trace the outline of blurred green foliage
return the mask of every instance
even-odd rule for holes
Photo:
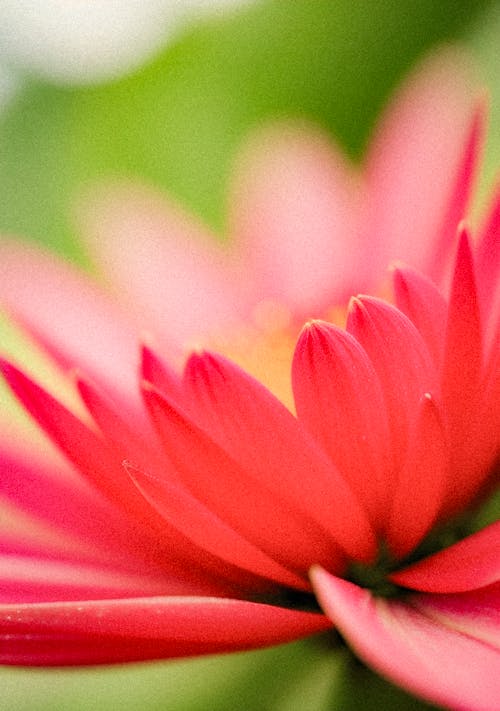
[[[491,3],[486,0],[405,1],[333,0],[277,0],[251,4],[237,12],[193,28],[142,70],[111,85],[73,89],[30,83],[0,122],[0,229],[39,240],[70,257],[81,258],[71,221],[71,204],[82,186],[116,175],[140,176],[171,192],[220,231],[223,227],[225,187],[235,151],[252,125],[284,115],[305,116],[317,121],[333,133],[354,157],[359,156],[378,112],[387,95],[417,57],[434,44],[460,37]]]

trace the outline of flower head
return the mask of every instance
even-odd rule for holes
[[[499,281],[498,198],[475,244],[463,225],[457,241],[451,226],[464,213],[477,153],[479,115],[468,105],[459,136],[466,144],[449,162],[441,195],[427,195],[433,216],[416,214],[403,255],[414,265],[393,267],[394,304],[378,297],[358,296],[350,301],[345,328],[315,318],[301,329],[291,360],[293,408],[227,357],[203,350],[190,354],[180,375],[149,345],[142,346],[138,397],[129,360],[133,330],[113,305],[95,300],[95,290],[58,266],[38,261],[39,286],[56,276],[58,285],[34,303],[15,275],[34,259],[7,247],[8,289],[2,289],[12,311],[62,365],[80,369],[73,377],[86,412],[77,415],[13,364],[3,360],[3,375],[20,401],[66,458],[67,464],[3,444],[1,491],[15,506],[52,530],[4,533],[0,661],[12,664],[83,664],[179,656],[258,647],[336,628],[358,655],[382,674],[432,702],[459,709],[493,710],[500,694],[499,597],[499,522],[476,531],[472,512],[498,484],[499,424]],[[187,260],[182,243],[165,248],[183,277],[176,286],[145,279],[152,245],[159,245],[155,213],[133,211],[149,229],[136,266],[123,262],[113,244],[112,218],[121,222],[130,205],[111,210],[105,248],[113,253],[113,277],[125,277],[138,301],[136,315],[150,313],[150,325],[162,325],[161,303],[183,305],[182,316],[195,294],[180,291],[186,274],[197,275],[215,315],[209,326],[231,323],[237,331],[262,302],[284,305],[296,321],[310,308],[323,316],[358,275],[363,288],[379,280],[379,263],[394,250],[397,230],[404,230],[403,209],[389,192],[387,213],[380,191],[409,149],[401,136],[416,127],[420,140],[431,132],[423,94],[434,100],[438,85],[449,82],[443,101],[451,100],[449,69],[440,64],[398,103],[385,140],[386,165],[371,163],[363,208],[354,208],[349,186],[329,191],[339,174],[318,157],[325,147],[302,133],[298,144],[304,186],[317,186],[301,207],[285,193],[275,215],[266,201],[243,213],[241,235],[254,225],[260,272],[251,289],[246,283],[232,302],[220,298],[219,287],[233,274],[219,253]],[[301,227],[314,218],[310,239],[331,240],[335,223],[360,239],[359,224],[373,226],[375,256],[358,263],[349,249],[347,259],[358,266],[328,293],[323,262],[308,255],[301,271],[302,240],[290,241],[294,224]],[[180,320],[166,336],[177,344],[202,326],[203,302],[188,327]],[[263,185],[281,191],[273,172],[288,175],[279,144]],[[286,237],[279,249],[291,250],[290,261],[278,268],[279,224]],[[421,170],[430,181],[437,164],[433,155]],[[400,183],[415,188],[404,161]],[[416,111],[413,122],[400,124],[409,105]],[[266,227],[277,243],[259,243]],[[182,224],[170,215],[171,233]],[[249,206],[255,205],[255,192],[246,192]]]

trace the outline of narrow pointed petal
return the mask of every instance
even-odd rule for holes
[[[159,513],[201,549],[206,550],[231,564],[239,567],[263,578],[268,578],[282,585],[307,590],[308,586],[305,580],[285,569],[245,539],[180,486],[165,479],[160,479],[142,471],[132,465],[126,464],[127,471],[144,496]]]
[[[380,382],[371,362],[363,349],[353,337],[345,331],[324,322],[315,321],[305,326],[298,340],[293,360],[292,373],[293,388],[298,418],[321,445],[344,476],[369,515],[374,527],[380,531],[391,493],[386,485],[387,473],[392,464],[387,450],[388,426]]]
[[[370,592],[351,583],[332,576],[324,570],[317,569],[312,572],[313,585],[322,608],[361,659],[380,673],[408,690],[430,701],[458,711],[493,711],[497,706],[500,695],[500,650],[452,627],[437,622],[411,603],[409,598],[406,603],[373,597]]]
[[[187,341],[230,329],[242,315],[242,302],[237,281],[229,255],[216,244],[216,239],[190,216],[145,186],[131,185],[105,188],[88,200],[83,219],[92,252],[106,274],[112,275],[112,286],[126,302],[130,311],[140,323],[160,334],[167,334],[172,343],[178,347]]]
[[[235,181],[231,232],[242,251],[242,260],[259,281],[257,294],[260,299],[270,299],[289,306],[292,312],[307,316],[348,297],[355,274],[359,277],[356,223],[358,210],[356,182],[353,171],[344,158],[317,129],[286,124],[265,130],[256,136],[242,159],[240,174]]]
[[[391,580],[399,585],[423,592],[442,593],[457,593],[472,590],[490,585],[500,580],[500,522],[497,522],[437,553],[391,575]]]
[[[418,330],[426,344],[439,372],[441,369],[445,345],[444,333],[447,316],[447,307],[446,300],[433,283],[424,275],[408,267],[396,267],[393,272],[394,289],[397,307],[411,320]]]
[[[490,210],[480,235],[477,251],[476,265],[478,278],[477,285],[481,306],[481,315],[484,326],[485,341],[487,348],[490,352],[494,346],[494,337],[499,325],[500,315],[500,282],[498,278],[500,271],[500,183],[496,189]]]
[[[113,663],[236,651],[283,643],[328,629],[332,625],[323,615],[289,610],[279,607],[236,600],[192,597],[154,597],[104,601],[80,601],[72,603],[44,603],[29,605],[0,605],[0,664],[65,665]]]
[[[67,264],[34,248],[4,241],[0,247],[0,261],[2,265],[2,278],[0,282],[0,301],[23,327],[68,371],[77,365],[85,370],[96,381],[120,398],[137,394],[136,372],[134,365],[136,361],[136,342],[133,325],[116,304],[85,277]]]
[[[371,144],[366,166],[367,188],[364,229],[370,237],[372,269],[380,270],[396,256],[412,266],[427,271],[436,260],[436,240],[441,240],[440,253],[445,245],[450,248],[457,222],[463,218],[470,191],[477,151],[478,125],[468,67],[454,50],[447,50],[436,54],[421,65],[391,102]],[[452,233],[442,237],[443,231],[454,218]]]
[[[146,501],[129,478],[115,452],[95,433],[56,400],[12,365],[3,361],[0,365],[7,382],[26,408],[52,440],[94,487],[125,514],[129,525],[134,530],[128,539],[139,557],[156,563],[160,561],[163,567],[188,579],[200,580],[200,587],[204,585],[202,576],[206,575],[211,586],[213,571],[224,580],[219,564],[207,555],[202,559],[198,549],[175,529],[171,527],[167,529],[166,523]]]
[[[409,443],[410,434],[413,430],[420,400],[425,393],[429,392],[434,395],[438,392],[437,374],[424,341],[414,326],[405,315],[397,309],[377,298],[363,296],[352,300],[349,311],[347,326],[348,331],[354,335],[370,357],[381,383],[392,437],[395,466],[401,466]]]
[[[311,560],[320,559],[325,562],[339,560],[339,554],[335,555],[335,547],[322,530],[306,515],[291,506],[286,499],[252,476],[254,470],[243,468],[210,437],[158,393],[146,387],[144,396],[168,455],[176,467],[180,478],[196,498],[249,541],[284,566],[306,575]]]
[[[152,384],[158,390],[166,395],[171,399],[182,404],[185,399],[182,386],[182,379],[172,368],[156,354],[150,346],[143,345],[141,352],[141,375],[143,380]]]
[[[249,469],[259,486],[269,490],[280,500],[289,502],[291,508],[314,520],[343,550],[356,559],[370,560],[375,550],[375,539],[366,515],[345,479],[296,419],[268,390],[250,376],[222,356],[206,353],[191,356],[186,366],[185,382],[197,403],[202,424],[240,465]]]
[[[428,393],[422,400],[419,408],[420,412],[402,469],[399,474],[386,529],[386,539],[391,552],[398,558],[403,558],[411,552],[429,531],[436,520],[444,495],[448,473],[449,453],[444,426],[436,404]]]
[[[116,406],[92,383],[79,374],[77,380],[78,390],[88,410],[109,444],[116,450],[116,455],[118,462],[127,459],[133,461],[153,472],[163,472],[166,464],[159,444],[152,427],[150,433],[138,432],[130,426],[127,412],[125,412],[126,420],[117,410]]]
[[[445,516],[455,513],[468,504],[478,485],[477,477],[484,473],[479,471],[474,461],[475,445],[471,438],[471,433],[477,421],[481,382],[483,375],[483,346],[479,304],[477,294],[474,264],[467,232],[463,228],[460,237],[449,302],[444,361],[442,379],[442,399],[447,412],[452,460],[452,468],[455,473],[455,481],[451,482],[444,510]]]

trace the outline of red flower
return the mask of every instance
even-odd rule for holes
[[[12,277],[21,263],[10,255],[11,308],[63,366],[79,365],[92,376],[75,375],[86,413],[76,414],[6,360],[2,371],[14,393],[71,464],[2,442],[2,495],[37,522],[36,528],[4,530],[1,543],[0,662],[11,664],[78,664],[158,658],[235,650],[273,644],[336,627],[359,656],[382,674],[422,697],[451,708],[494,711],[500,697],[500,522],[476,531],[473,519],[475,509],[498,484],[500,406],[499,329],[499,203],[498,198],[475,248],[462,228],[455,259],[446,259],[452,241],[450,223],[465,206],[477,151],[478,121],[474,114],[463,158],[457,161],[447,204],[440,207],[434,256],[420,259],[448,277],[447,298],[424,273],[403,265],[394,270],[396,307],[378,298],[364,296],[351,300],[345,331],[324,321],[310,321],[302,330],[293,356],[292,379],[296,416],[265,387],[226,358],[206,352],[191,354],[180,377],[148,347],[143,347],[140,383],[143,404],[135,398],[127,361],[131,338],[120,317],[93,304],[93,292],[58,270],[60,288],[38,298]],[[87,310],[95,323],[114,329],[90,348],[77,327],[88,330]],[[390,233],[390,217],[369,198],[366,211],[373,225]],[[289,302],[280,284],[273,295],[299,315],[305,303]],[[385,182],[379,165],[371,195]],[[326,292],[318,297],[318,308],[326,306]],[[414,221],[430,229],[421,214]],[[72,295],[69,307],[62,300],[66,292]],[[394,226],[405,228],[396,214]]]

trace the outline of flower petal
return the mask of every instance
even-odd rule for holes
[[[194,496],[232,528],[281,564],[305,576],[311,560],[333,561],[340,556],[334,545],[325,534],[310,518],[291,506],[286,499],[252,476],[254,470],[244,468],[229,455],[212,439],[171,403],[166,400],[157,392],[146,387],[144,391],[144,397],[165,447],[167,454],[174,464],[181,479]]]
[[[475,273],[471,249],[467,232],[463,228],[460,237],[451,289],[448,314],[442,382],[442,398],[447,413],[454,479],[450,484],[445,510],[447,516],[459,511],[468,504],[478,488],[477,475],[482,476],[485,472],[479,471],[474,461],[475,445],[471,438],[471,431],[477,420],[481,381],[483,374],[483,345]]]
[[[133,184],[103,188],[89,202],[85,209],[84,224],[92,252],[111,282],[110,286],[123,298],[137,321],[158,334],[167,334],[172,346],[182,346],[188,341],[222,331],[227,332],[243,314],[242,292],[229,256],[216,242],[215,238],[190,216],[149,188]]]
[[[397,307],[412,321],[425,341],[439,373],[441,369],[445,344],[444,333],[447,316],[447,304],[445,299],[434,284],[424,275],[408,267],[398,266],[393,271],[394,288]]]
[[[317,128],[288,124],[278,124],[255,135],[241,161],[241,167],[235,183],[233,203],[236,207],[232,216],[232,233],[243,254],[243,262],[260,285],[257,295],[262,300],[273,300],[290,308],[293,313],[308,317],[347,297],[355,276],[360,278],[356,247],[357,193],[354,172],[340,153]]]
[[[194,591],[179,581],[174,585],[166,579],[127,574],[110,569],[109,566],[98,567],[71,560],[62,561],[45,557],[30,556],[0,555],[0,602],[5,603],[19,603],[64,600],[81,600],[132,597],[163,594],[167,592],[177,595]]]
[[[423,592],[442,593],[458,593],[472,590],[492,584],[500,580],[500,522],[497,522],[437,553],[391,575],[391,580],[399,585]]]
[[[146,598],[100,601],[80,601],[72,603],[47,603],[19,605],[0,605],[0,664],[55,665],[96,664],[187,656],[249,649],[286,642],[328,629],[332,625],[323,615],[290,610],[279,607],[237,600],[191,597],[154,597]]]
[[[376,529],[380,530],[386,511],[391,492],[387,485],[387,471],[392,465],[387,449],[388,425],[380,382],[371,362],[363,349],[353,337],[345,331],[324,322],[314,321],[305,326],[298,340],[294,356],[292,370],[293,388],[298,417],[328,454],[350,485],[353,491],[363,505]]]
[[[0,282],[0,301],[23,327],[67,370],[79,365],[96,381],[122,401],[125,396],[128,401],[133,393],[139,403],[135,365],[137,358],[137,348],[133,325],[117,305],[85,276],[53,256],[46,254],[35,248],[3,241],[0,247],[0,261],[2,265],[2,278]]]
[[[451,626],[442,624],[429,616],[419,607],[413,606],[410,598],[405,602],[372,597],[369,591],[335,577],[319,568],[312,572],[312,579],[320,604],[337,628],[364,662],[392,681],[432,702],[461,711],[492,711],[497,707],[500,696],[500,650]]]
[[[397,309],[377,298],[364,296],[351,300],[348,316],[347,330],[352,333],[364,348],[371,360],[382,385],[392,438],[394,459],[396,467],[401,466],[409,443],[410,434],[413,430],[419,403],[423,395],[428,392],[434,395],[438,392],[437,374],[425,344],[415,327],[408,318]]]
[[[204,353],[192,355],[186,366],[185,377],[186,389],[191,392],[197,405],[202,425],[241,466],[251,472],[259,487],[272,491],[277,500],[286,501],[290,507],[321,526],[323,535],[327,534],[353,558],[369,561],[375,552],[375,539],[366,515],[346,481],[293,415],[263,386],[228,360],[218,355]]]
[[[372,268],[378,272],[395,256],[435,277],[436,266],[441,276],[443,247],[450,248],[458,220],[463,218],[471,187],[473,173],[472,166],[478,140],[476,136],[478,121],[475,112],[468,67],[456,51],[442,51],[424,62],[391,102],[371,144],[366,167],[367,185],[365,228],[372,246]],[[436,251],[436,240],[442,242]]]
[[[264,578],[268,578],[282,585],[307,590],[308,586],[303,579],[281,566],[245,539],[180,486],[163,478],[155,477],[130,464],[126,464],[126,469],[142,493],[151,504],[162,516],[191,540],[202,550],[206,550],[231,564],[242,568]]]
[[[398,558],[403,558],[413,550],[429,531],[436,520],[446,488],[449,459],[448,445],[444,426],[436,404],[428,393],[423,397],[419,407],[419,416],[409,446],[405,461],[399,475],[391,506],[385,533],[388,545],[392,553]]]

